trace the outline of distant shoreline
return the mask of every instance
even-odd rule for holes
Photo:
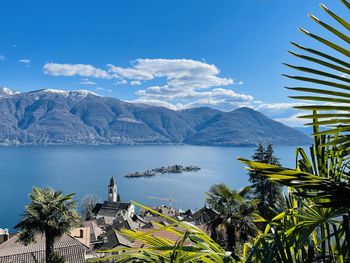
[[[44,143],[46,144],[28,143],[16,144],[0,143],[0,147],[6,148],[7,147],[61,147],[59,146],[67,147],[74,146],[81,147],[87,146],[87,147],[91,146],[95,147],[112,146],[191,146],[202,147],[200,146],[207,147],[244,147],[248,148],[255,147],[259,144],[250,143],[244,144],[196,144],[174,143],[128,143],[130,144],[124,143],[73,143],[69,144],[65,143]],[[281,146],[289,147],[308,146],[312,144],[272,144],[275,146]],[[268,144],[271,142],[261,142],[264,144]]]

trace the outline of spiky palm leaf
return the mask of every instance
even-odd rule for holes
[[[314,144],[309,149],[309,154],[308,156],[303,148],[296,148],[296,165],[295,169],[288,168],[251,161],[243,158],[238,158],[239,160],[248,165],[250,169],[254,170],[276,182],[280,183],[293,189],[295,194],[304,197],[311,198],[315,198],[315,202],[320,205],[329,207],[350,208],[350,191],[349,162],[342,157],[342,151],[337,151],[328,144],[332,140],[330,136],[323,135],[314,135]],[[314,124],[314,130],[315,134],[319,133],[319,128],[318,124]]]
[[[311,161],[302,148],[298,148],[297,155],[302,157],[297,159],[297,170],[278,167],[268,166],[241,159],[253,169],[257,169],[266,176],[285,185],[293,187],[299,195],[306,197],[316,197],[318,203],[329,206],[350,207],[350,177],[348,161],[350,154],[350,77],[350,64],[343,59],[317,50],[292,43],[297,48],[307,54],[301,54],[294,52],[289,53],[316,66],[312,68],[285,64],[289,67],[310,75],[306,76],[297,76],[285,75],[286,77],[304,82],[313,86],[293,87],[287,87],[291,90],[304,93],[308,95],[291,96],[291,98],[312,102],[316,104],[297,106],[297,109],[311,111],[311,114],[307,114],[300,117],[311,121],[307,124],[313,126],[314,146],[310,148]],[[350,43],[348,32],[350,25],[347,21],[331,11],[321,4],[321,8],[338,24],[348,30],[344,33],[311,15],[310,16],[315,22],[324,28],[330,33],[348,44]],[[329,48],[339,56],[349,58],[350,52],[346,47],[309,32],[304,29],[300,29],[303,33]],[[340,0],[348,10],[350,5],[346,0]]]
[[[300,28],[300,31],[325,46],[332,51],[332,55],[310,48],[305,47],[292,42],[293,46],[300,50],[303,54],[291,51],[289,53],[296,57],[314,65],[313,67],[308,67],[285,64],[287,66],[308,75],[283,75],[289,78],[301,81],[308,84],[307,86],[295,87],[287,87],[288,89],[299,92],[305,93],[305,95],[290,96],[291,98],[315,103],[311,105],[305,105],[294,107],[301,110],[314,111],[310,114],[307,114],[300,117],[301,118],[312,120],[308,125],[321,125],[325,127],[324,131],[316,133],[319,134],[330,134],[332,139],[329,144],[343,151],[342,155],[349,155],[350,143],[350,105],[350,63],[347,62],[350,56],[349,48],[343,43],[350,44],[350,39],[348,32],[350,25],[347,21],[331,11],[325,5],[321,4],[321,8],[342,28],[346,28],[345,33],[310,14],[310,18],[325,29],[334,37],[334,36],[340,40],[339,44]],[[350,3],[345,0],[340,0],[349,10]]]
[[[255,162],[242,158],[237,158],[242,162],[248,165],[251,169],[258,170],[263,175],[277,182],[295,189],[295,194],[301,196],[316,199],[316,203],[325,206],[329,206],[350,208],[350,185],[346,182],[338,181],[298,170],[266,164]]]

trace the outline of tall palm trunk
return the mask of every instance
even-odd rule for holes
[[[46,263],[53,263],[54,257],[54,245],[55,237],[51,231],[47,230],[45,232],[45,246],[46,252]]]
[[[230,224],[229,223],[226,227],[226,243],[227,245],[226,249],[233,252],[236,247],[236,231],[235,227]]]

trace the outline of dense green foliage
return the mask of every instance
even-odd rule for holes
[[[271,220],[275,214],[273,210],[279,202],[280,203],[283,198],[282,186],[268,179],[255,170],[249,170],[249,180],[253,193],[253,198],[259,201],[258,206],[258,210],[260,215],[266,219]],[[274,155],[273,147],[270,143],[266,148],[260,143],[252,157],[254,161],[269,164],[280,166],[277,156],[276,158]]]
[[[55,239],[70,231],[74,226],[79,226],[81,219],[79,215],[76,211],[76,202],[72,200],[74,193],[63,197],[62,193],[49,188],[42,188],[34,187],[32,191],[29,195],[31,201],[25,208],[24,214],[20,223],[15,226],[19,231],[19,240],[23,242],[26,245],[35,242],[35,238],[37,234],[45,235],[46,247],[46,263],[52,263],[56,262],[58,257],[54,252],[54,245]]]

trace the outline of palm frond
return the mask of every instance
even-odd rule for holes
[[[272,180],[280,183],[286,186],[295,188],[296,190],[295,194],[300,196],[312,198],[318,198],[317,203],[324,206],[334,206],[350,208],[350,186],[349,182],[338,181],[314,175],[310,173],[295,170],[288,168],[256,162],[241,158],[237,159],[248,165],[251,169],[256,170],[264,176]]]
[[[296,43],[292,42],[293,46],[302,51],[309,54],[301,54],[291,51],[289,53],[302,60],[313,63],[315,67],[310,67],[298,66],[285,63],[286,66],[300,72],[315,76],[315,77],[296,75],[284,74],[286,77],[308,83],[309,87],[286,87],[289,89],[298,92],[307,93],[307,95],[290,96],[291,98],[299,100],[314,102],[314,105],[303,105],[294,107],[301,110],[314,111],[310,114],[299,117],[302,118],[318,119],[318,123],[311,122],[306,125],[316,125],[323,126],[331,135],[340,132],[339,136],[349,140],[350,107],[348,105],[350,102],[350,80],[348,76],[350,75],[350,64],[342,57],[350,58],[350,50],[341,43],[336,43],[306,30],[301,28],[301,32],[334,51],[333,53],[338,53],[337,57],[315,49],[305,47]],[[349,30],[350,24],[344,19],[334,13],[324,5],[320,6],[331,19],[336,22],[334,26],[329,23],[325,22],[313,15],[309,17],[324,29],[329,34],[348,44],[350,43],[350,38],[347,31],[344,32],[336,28],[337,24]],[[328,145],[344,148],[345,141],[334,140],[328,141]],[[343,4],[347,7],[349,6],[348,1],[342,0]],[[344,151],[342,155],[348,155],[349,151]],[[343,129],[336,130],[334,126],[338,127]],[[321,88],[313,87],[313,85],[321,86]]]
[[[168,220],[174,223],[156,228],[146,232],[138,230],[132,230],[122,229],[119,233],[133,240],[143,243],[143,248],[120,248],[100,251],[99,253],[108,254],[102,258],[90,260],[87,262],[110,262],[112,261],[125,262],[186,262],[190,263],[199,262],[213,263],[220,262],[225,263],[236,262],[230,252],[224,250],[201,229],[189,223],[175,220],[160,213],[146,206],[133,202],[136,205]],[[169,240],[156,234],[163,231],[174,234],[179,237],[177,240]]]

